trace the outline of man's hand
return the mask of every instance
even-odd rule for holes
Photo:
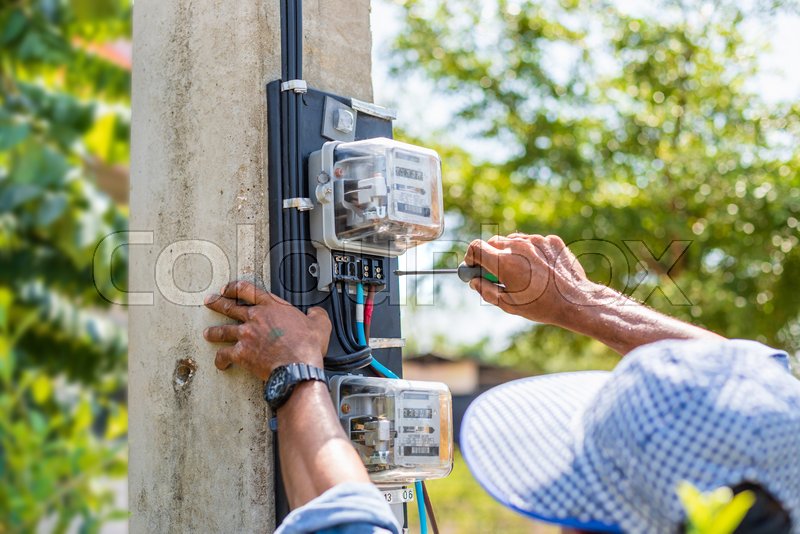
[[[599,340],[621,354],[625,354],[639,346],[665,339],[723,339],[716,334],[656,312],[603,285],[589,281],[581,265],[558,236],[512,234],[507,237],[495,236],[487,242],[473,241],[466,254],[465,261],[470,266],[479,265],[498,277],[505,289],[485,279],[473,279],[470,284],[486,301],[498,306],[506,312],[522,316],[534,321],[557,325]]]
[[[306,315],[284,300],[245,281],[237,281],[224,286],[221,295],[209,295],[205,301],[207,307],[240,322],[240,324],[231,324],[209,327],[204,332],[205,339],[211,342],[235,344],[220,348],[216,355],[215,364],[218,369],[225,370],[232,364],[238,364],[263,380],[267,380],[276,367],[293,363],[305,363],[319,367],[323,367],[323,356],[326,352],[331,331],[331,323],[326,312],[318,307],[310,308]]]
[[[589,281],[581,265],[558,236],[529,235],[516,233],[505,237],[496,235],[486,242],[479,240],[473,241],[468,248],[465,259],[466,265],[479,265],[497,276],[505,289],[485,279],[473,279],[470,284],[488,302],[496,305],[507,312],[539,322],[569,327],[574,310],[578,307],[590,305],[593,297],[601,294],[605,288]]]

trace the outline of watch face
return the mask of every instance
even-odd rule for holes
[[[267,398],[268,402],[273,402],[282,398],[286,394],[289,385],[290,375],[288,369],[285,367],[280,367],[274,371],[269,380],[267,387]]]

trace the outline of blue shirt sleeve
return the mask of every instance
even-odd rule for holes
[[[296,534],[313,533],[336,534],[399,534],[400,530],[396,517],[382,495],[374,485],[366,483],[346,483],[337,485],[303,506],[292,511],[284,520],[275,534]]]

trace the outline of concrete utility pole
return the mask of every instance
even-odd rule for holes
[[[203,295],[217,290],[228,277],[256,278],[269,287],[264,264],[269,247],[266,178],[266,124],[265,83],[280,77],[280,0],[137,0],[134,9],[134,31],[131,230],[143,232],[130,247],[130,288],[140,306],[131,306],[129,372],[130,436],[129,498],[131,532],[266,532],[274,529],[273,454],[261,384],[238,369],[221,374],[213,365],[215,349],[202,340],[202,329],[222,319],[202,306]],[[304,4],[305,77],[310,86],[371,102],[369,0],[307,0]]]

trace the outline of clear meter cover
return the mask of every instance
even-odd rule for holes
[[[340,241],[356,241],[369,245],[386,249],[404,251],[420,243],[438,238],[443,231],[441,160],[435,151],[384,138],[337,144],[335,149],[332,176],[334,183],[335,231]]]
[[[451,471],[453,452],[451,395],[445,383],[395,380],[348,375],[334,377],[331,381],[332,394],[342,424],[374,483],[404,483],[422,479],[441,478]]]

